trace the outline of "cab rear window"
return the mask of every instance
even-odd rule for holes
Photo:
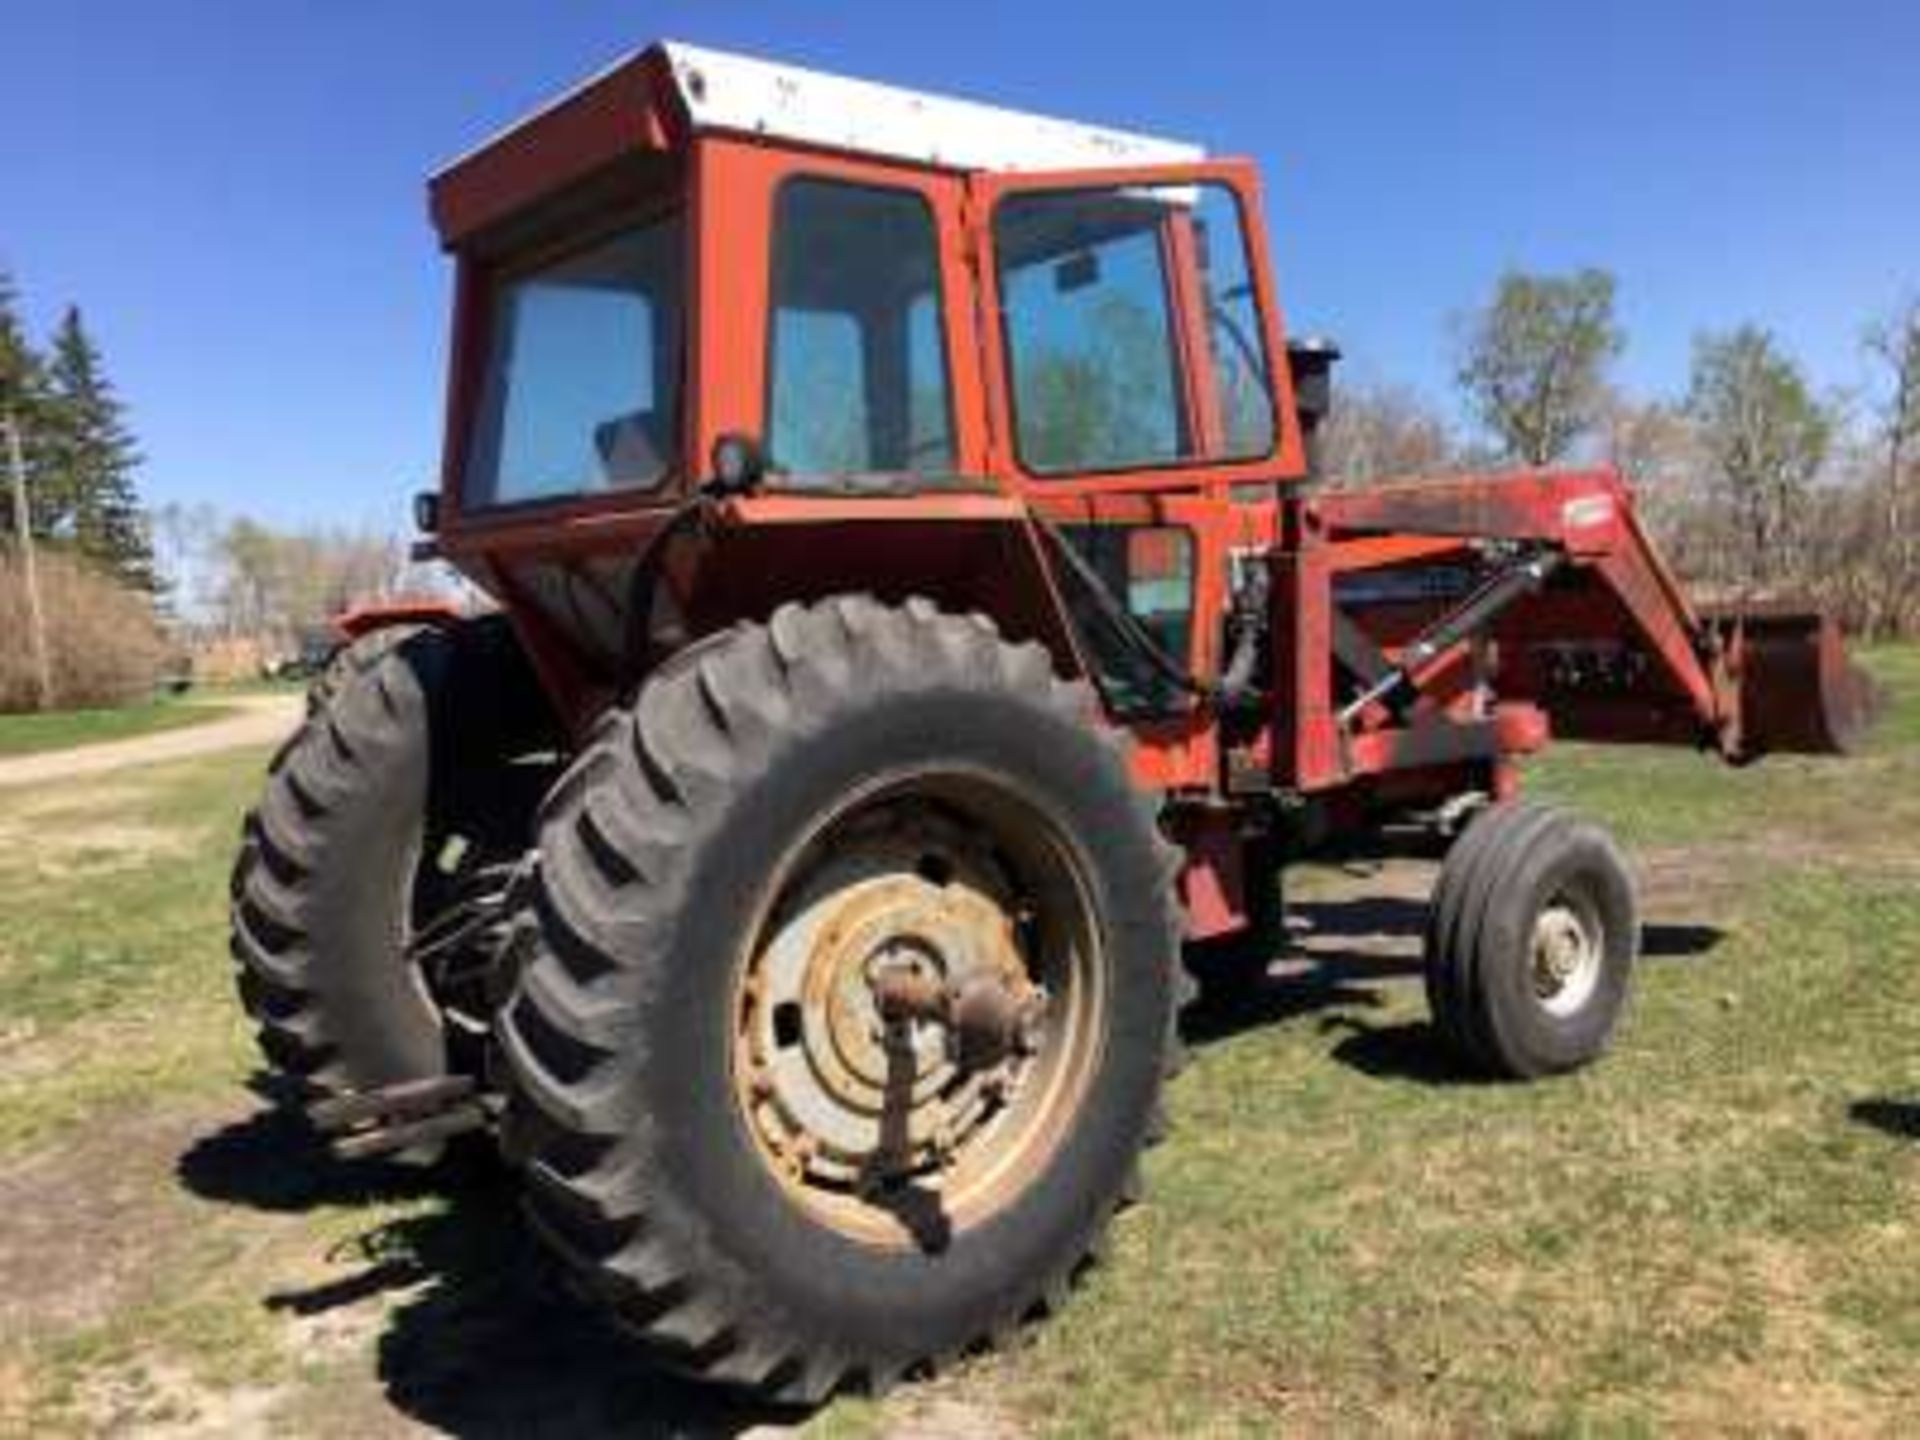
[[[463,476],[463,500],[473,508],[658,486],[676,465],[680,426],[680,363],[683,323],[683,246],[678,216],[628,228],[549,262],[508,274],[497,285],[490,308],[487,363]]]
[[[787,181],[775,203],[768,350],[768,453],[772,467],[798,479],[862,473],[947,473],[954,464],[949,386],[943,338],[939,261],[934,214],[920,194],[910,191],[805,177]]]

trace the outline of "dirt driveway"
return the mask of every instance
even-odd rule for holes
[[[0,788],[96,775],[129,767],[189,758],[278,740],[292,730],[304,713],[304,699],[298,695],[254,695],[221,700],[221,707],[238,712],[218,720],[156,734],[0,760]]]

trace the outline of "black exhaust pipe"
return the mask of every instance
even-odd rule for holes
[[[1327,337],[1311,336],[1287,341],[1287,355],[1296,409],[1305,447],[1309,477],[1318,478],[1322,469],[1318,432],[1332,410],[1332,370],[1342,353],[1337,344]]]

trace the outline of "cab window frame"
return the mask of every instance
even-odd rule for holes
[[[1159,516],[1143,521],[1091,518],[1057,525],[1060,541],[1073,548],[1083,564],[1097,576],[1110,597],[1172,657],[1183,665],[1192,666],[1203,621],[1199,606],[1202,539],[1191,521]],[[1079,631],[1094,682],[1113,713],[1132,720],[1167,718],[1181,713],[1188,698],[1123,643],[1116,644],[1109,620],[1084,592],[1085,580],[1069,566],[1060,573],[1061,598]],[[1182,599],[1177,637],[1158,633],[1162,617],[1170,612],[1151,612],[1135,606],[1142,584],[1155,584],[1161,577],[1137,579],[1130,570],[1135,539],[1153,535],[1171,542]]]
[[[1176,473],[1190,484],[1205,484],[1213,473],[1230,472],[1242,479],[1246,471],[1279,463],[1287,444],[1281,384],[1273,353],[1273,318],[1261,278],[1246,199],[1238,185],[1217,173],[1188,177],[1156,174],[1102,181],[1090,175],[1059,184],[1011,185],[995,194],[983,229],[990,263],[998,368],[1006,412],[1008,456],[1019,476],[1043,492],[1107,481],[1136,481]],[[1186,455],[1121,464],[1066,468],[1041,468],[1031,463],[1024,451],[1017,364],[1009,323],[1005,263],[999,240],[999,214],[1007,204],[1036,198],[1108,194],[1129,189],[1177,189],[1213,189],[1232,205],[1247,293],[1256,321],[1255,333],[1266,368],[1264,379],[1268,420],[1266,449],[1243,455]],[[1180,295],[1184,283],[1159,243],[1160,281],[1166,307],[1176,430],[1191,435],[1200,419],[1194,405],[1195,383],[1217,384],[1216,375],[1196,376],[1192,371],[1193,340],[1199,338],[1211,353],[1214,340],[1208,315],[1192,315]]]
[[[776,395],[779,381],[777,338],[782,311],[779,288],[783,233],[782,207],[790,191],[804,187],[911,199],[925,223],[931,281],[932,324],[940,370],[941,411],[947,455],[945,468],[921,470],[909,466],[842,471],[770,469],[769,484],[802,492],[844,476],[897,476],[930,484],[961,475],[963,441],[957,395],[957,371],[953,334],[949,326],[950,302],[942,215],[932,196],[919,185],[802,166],[779,175],[768,193],[762,342],[761,435],[770,461],[777,467],[781,460],[775,441]],[[904,417],[911,424],[911,393]],[[902,312],[903,326],[910,325],[907,306]]]
[[[698,320],[695,269],[697,258],[696,210],[685,195],[677,194],[623,206],[590,222],[544,231],[480,262],[476,315],[461,386],[463,393],[452,482],[453,516],[462,522],[485,525],[543,511],[586,511],[656,507],[669,503],[690,474],[688,449],[693,433],[692,361]],[[507,500],[478,500],[469,484],[476,434],[484,412],[500,317],[500,301],[509,287],[628,233],[666,224],[678,225],[680,335],[671,376],[676,412],[673,422],[674,454],[651,485],[560,491]]]

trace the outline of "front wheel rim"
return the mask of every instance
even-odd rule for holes
[[[1045,1168],[1085,1097],[1102,1048],[1109,1000],[1103,953],[1083,864],[1060,824],[997,782],[968,773],[897,780],[839,809],[813,828],[777,871],[739,967],[731,1035],[735,1095],[755,1152],[784,1194],[811,1217],[853,1240],[883,1247],[943,1248],[951,1237],[1005,1210]],[[944,985],[983,975],[1032,1006],[1039,1017],[1026,1048],[985,1069],[961,1070],[942,1026],[916,1020],[890,1024],[880,1015],[872,983],[877,967],[894,967]]]
[[[1557,1019],[1568,1019],[1583,1010],[1598,992],[1604,967],[1606,935],[1597,909],[1582,896],[1562,892],[1550,898],[1536,916],[1529,947],[1529,975],[1535,1000],[1547,1014]]]

